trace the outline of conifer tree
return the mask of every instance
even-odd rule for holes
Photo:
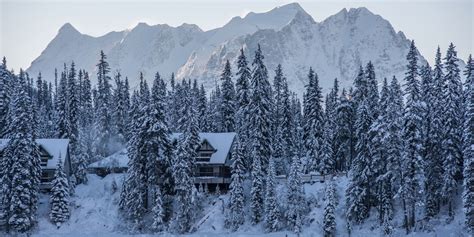
[[[300,158],[294,155],[291,164],[287,182],[287,208],[285,209],[286,213],[285,214],[287,225],[297,234],[301,231],[302,225],[304,206],[301,204],[304,203],[304,193],[302,181],[301,172],[302,168],[301,165]]]
[[[222,132],[233,132],[235,129],[235,123],[234,119],[235,111],[235,94],[234,85],[232,81],[232,77],[231,68],[229,61],[227,60],[225,65],[224,70],[221,76],[222,84],[222,92],[221,107],[222,123],[223,121],[222,128]]]
[[[474,67],[472,64],[472,59],[468,61],[470,66],[467,66],[468,70],[469,70],[467,74],[468,77],[466,81],[470,84],[466,84],[466,92],[465,90],[466,99],[465,103],[466,103],[463,140],[464,142],[464,154],[463,152],[464,160],[464,183],[463,202],[465,218],[465,223],[467,228],[470,233],[474,233]]]
[[[8,125],[7,124],[8,120],[7,120],[10,90],[11,80],[12,75],[10,73],[7,68],[6,59],[4,56],[3,59],[1,66],[0,64],[0,137],[4,137],[5,133],[6,135]]]
[[[440,48],[438,47],[436,55],[435,63],[432,74],[432,94],[431,103],[427,105],[432,107],[429,111],[430,115],[429,116],[431,128],[430,134],[428,138],[431,144],[430,148],[424,150],[430,151],[430,156],[426,163],[426,209],[425,213],[428,218],[433,217],[439,213],[441,201],[442,201],[442,185],[443,163],[442,152],[443,154],[442,141],[444,137],[444,127],[443,123],[445,114],[445,102],[444,89],[445,80],[441,56]]]
[[[110,149],[110,141],[113,136],[112,115],[111,110],[112,100],[112,94],[110,82],[111,79],[109,75],[110,70],[109,63],[106,61],[107,57],[102,50],[100,53],[100,59],[97,65],[97,70],[98,86],[96,102],[97,106],[96,108],[97,112],[96,116],[96,127],[98,136],[95,143],[95,154],[104,157],[109,155]]]
[[[162,195],[160,189],[158,187],[154,189],[154,204],[152,209],[153,217],[152,229],[156,231],[163,231],[165,228],[165,224],[163,219],[164,217],[164,212],[162,200]]]
[[[249,133],[249,120],[250,116],[249,111],[249,106],[251,95],[250,81],[251,77],[251,72],[248,66],[247,60],[245,55],[243,49],[241,49],[240,54],[237,61],[237,78],[235,87],[236,91],[235,106],[235,121],[236,131],[239,135],[240,140],[243,144],[244,150],[244,158],[249,159],[250,157],[250,149],[245,147],[249,147],[250,134]],[[250,168],[251,160],[243,160],[245,167]]]
[[[332,181],[328,181],[326,186],[325,197],[326,201],[324,212],[323,228],[325,237],[331,237],[335,236],[336,229],[335,216],[336,200],[334,184]]]
[[[252,222],[255,224],[260,222],[263,216],[263,191],[264,173],[267,167],[271,154],[271,139],[270,135],[271,129],[271,107],[272,103],[271,98],[271,88],[268,79],[267,69],[263,63],[263,55],[260,46],[258,46],[253,63],[253,67],[251,84],[252,90],[251,101],[249,106],[250,116],[250,125],[252,133],[251,135],[253,164],[251,173],[252,179],[251,195],[252,217]]]
[[[305,172],[318,171],[319,167],[319,162],[322,156],[321,149],[324,139],[323,135],[324,119],[324,112],[321,104],[322,100],[322,94],[317,74],[315,74],[311,67],[308,75],[309,83],[306,87],[306,92],[304,98],[304,123],[303,127],[306,153],[307,153],[307,162],[305,165]]]
[[[267,232],[274,232],[278,230],[280,225],[280,221],[279,220],[280,216],[279,209],[277,201],[276,184],[276,176],[275,163],[272,158],[269,163],[268,172],[266,181],[265,204],[265,228]]]
[[[62,72],[59,84],[59,87],[55,99],[56,97],[56,107],[58,115],[58,120],[57,124],[58,136],[60,138],[65,138],[69,137],[69,128],[68,130],[69,124],[68,126],[69,121],[68,116],[67,93],[67,83],[66,72]]]
[[[402,165],[403,175],[403,180],[401,188],[401,195],[403,199],[404,217],[404,225],[408,233],[414,227],[416,220],[416,209],[417,201],[421,200],[420,191],[423,187],[424,174],[423,169],[422,153],[421,149],[422,145],[421,132],[422,125],[423,105],[420,96],[420,83],[418,79],[419,72],[417,63],[418,61],[417,50],[413,40],[407,56],[408,64],[405,79],[406,82],[405,87],[406,105],[404,111],[404,121],[403,132],[404,148]]]
[[[39,188],[39,184],[41,172],[39,152],[33,138],[32,114],[31,107],[32,100],[28,93],[27,82],[24,72],[20,69],[20,74],[17,80],[12,97],[11,106],[12,111],[9,115],[13,116],[10,123],[11,138],[6,147],[4,152],[6,160],[4,165],[8,165],[2,175],[2,182],[9,182],[8,184],[4,184],[1,193],[3,197],[3,206],[7,209],[2,209],[5,215],[7,222],[7,230],[23,233],[29,231],[34,225],[36,221],[36,213],[38,202]]]
[[[444,194],[443,197],[447,202],[448,206],[448,214],[452,219],[454,216],[453,200],[458,181],[462,171],[462,130],[463,104],[463,96],[461,79],[460,79],[457,54],[455,47],[451,42],[446,55],[444,68],[446,72],[445,79],[446,82],[444,90],[445,106],[446,107],[444,124],[445,136],[442,143],[444,152],[444,156],[443,165],[444,169],[442,193]]]
[[[244,177],[244,169],[245,171],[244,162],[244,148],[239,138],[233,150],[233,156],[232,171],[230,187],[230,214],[227,221],[234,232],[245,222],[244,216],[244,204],[245,200],[243,187]]]
[[[70,216],[69,201],[69,192],[68,181],[66,175],[63,170],[62,165],[62,161],[60,157],[58,164],[52,183],[51,195],[50,199],[51,207],[50,215],[50,219],[59,229],[63,222],[68,220]]]
[[[350,164],[352,150],[351,147],[352,138],[352,134],[354,127],[354,112],[345,89],[343,89],[340,97],[338,105],[336,109],[335,116],[336,126],[334,134],[334,149],[333,151],[335,159],[335,166],[336,170],[340,171],[344,171],[348,169],[348,164]]]

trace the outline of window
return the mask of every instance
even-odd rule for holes
[[[198,153],[198,157],[196,159],[197,162],[209,162],[211,157],[214,152],[212,151],[199,151]]]
[[[201,145],[198,151],[198,157],[196,157],[196,162],[209,162],[212,155],[215,151],[215,149],[211,146],[207,140],[204,140]]]
[[[54,170],[43,170],[42,173],[40,180],[41,180],[41,183],[45,183],[50,182],[53,180],[54,176]]]
[[[199,167],[199,176],[213,176],[213,167]]]
[[[39,146],[40,160],[41,160],[40,164],[42,167],[46,167],[48,162],[48,160],[52,158],[46,150],[41,146]]]

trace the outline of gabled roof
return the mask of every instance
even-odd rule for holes
[[[127,149],[123,149],[103,159],[93,163],[88,166],[91,168],[117,168],[128,167],[128,161],[129,161]]]
[[[199,133],[200,140],[201,143],[206,141],[217,151],[212,154],[209,162],[201,162],[208,164],[226,164],[228,155],[231,151],[231,149],[236,133]],[[129,157],[128,159],[127,149],[122,149],[114,154],[99,161],[93,163],[88,166],[91,168],[111,168],[128,167]],[[178,140],[181,133],[172,133],[170,137],[173,140]]]
[[[52,158],[48,159],[47,166],[42,168],[50,169],[54,169],[57,168],[58,163],[60,156],[63,163],[64,161],[65,163],[65,158],[67,154],[68,150],[69,143],[69,139],[36,139],[35,142],[43,148]],[[3,150],[7,145],[10,139],[0,139],[0,150]]]
[[[231,149],[236,133],[231,132],[229,133],[199,133],[200,141],[201,143],[205,141],[209,142],[212,147],[216,149],[216,152],[212,154],[209,162],[204,162],[202,163],[217,164],[226,164],[226,159],[228,155],[231,151]],[[182,133],[173,133],[171,136],[172,139],[178,139]]]

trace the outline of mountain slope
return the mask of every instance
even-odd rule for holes
[[[302,11],[298,13],[290,23],[278,31],[266,29],[260,30],[250,35],[243,36],[222,44],[220,48],[216,50],[206,64],[205,70],[188,70],[188,64],[194,65],[196,59],[190,60],[179,72],[179,77],[196,77],[205,82],[210,86],[214,83],[214,79],[218,77],[226,60],[230,60],[235,66],[236,56],[239,48],[243,46],[250,60],[259,42],[265,55],[265,62],[272,77],[277,64],[281,64],[287,77],[291,88],[301,94],[307,81],[306,77],[309,67],[313,67],[318,74],[323,88],[327,90],[332,84],[334,78],[339,78],[342,86],[350,86],[361,64],[363,66],[370,60],[374,63],[378,80],[395,75],[402,78],[406,61],[405,57],[408,51],[410,43],[401,32],[396,34],[389,22],[363,8],[357,9],[343,10],[320,23],[316,23],[309,15]],[[421,63],[426,63],[422,56]]]
[[[301,94],[306,83],[306,74],[311,65],[320,77],[322,88],[328,88],[335,77],[339,78],[343,86],[349,86],[360,64],[364,65],[371,59],[374,63],[378,79],[395,75],[402,76],[409,42],[401,32],[396,33],[388,21],[364,8],[343,10],[320,23],[316,22],[296,2],[276,8],[264,13],[250,13],[243,18],[235,17],[223,27],[208,31],[203,31],[195,25],[184,24],[177,27],[162,25],[150,26],[142,22],[130,30],[110,33],[96,38],[81,34],[69,24],[64,25],[53,40],[27,71],[34,76],[41,71],[46,80],[53,80],[54,68],[62,69],[64,62],[69,63],[73,59],[77,66],[87,69],[93,76],[100,49],[104,51],[108,56],[112,71],[119,69],[123,75],[128,76],[132,85],[136,85],[141,70],[150,81],[156,71],[167,77],[173,72],[177,72],[177,78],[196,78],[210,88],[214,86],[226,60],[235,61],[240,48],[244,48],[250,61],[253,57],[253,53],[259,42],[263,49],[266,64],[272,77],[277,64],[282,64],[291,88]]]

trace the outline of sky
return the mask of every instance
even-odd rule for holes
[[[243,17],[250,12],[266,12],[275,7],[295,1],[275,0],[173,0],[154,0],[81,0],[0,0],[0,56],[7,56],[8,67],[17,70],[21,68],[27,69],[32,61],[41,54],[48,44],[56,35],[60,27],[68,22],[82,33],[94,36],[100,36],[112,31],[119,31],[132,28],[139,22],[145,22],[150,25],[159,24],[166,24],[177,27],[183,23],[197,24],[202,30],[208,30],[220,27],[227,23],[232,17],[239,16]],[[439,44],[443,53],[451,41],[455,44],[460,58],[464,60],[474,51],[474,0],[367,0],[363,1],[331,0],[313,0],[311,1],[298,1],[302,8],[312,16],[315,21],[319,22],[345,8],[364,7],[388,20],[396,31],[403,31],[408,39],[414,39],[418,48],[422,54],[431,64],[434,60],[435,51]]]

